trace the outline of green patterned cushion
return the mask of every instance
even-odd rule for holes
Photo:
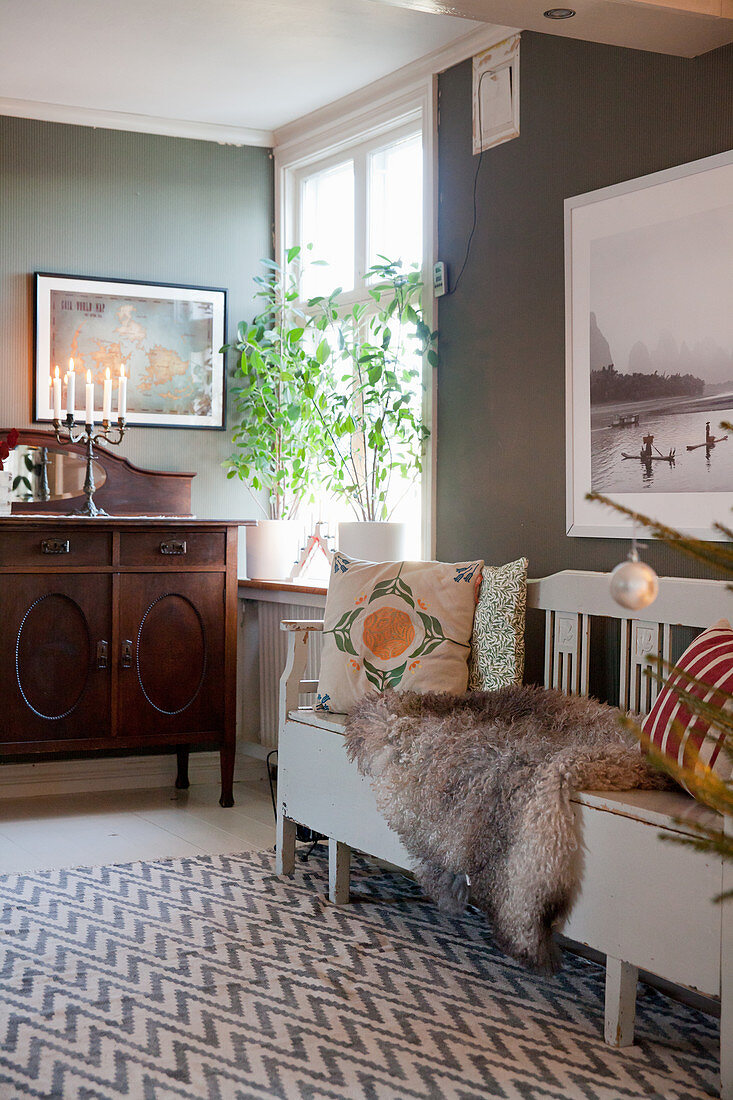
[[[482,582],[474,620],[469,667],[469,690],[491,691],[510,684],[521,683],[524,669],[524,634],[526,601],[527,559],[522,558],[501,566],[484,566]]]
[[[316,710],[347,713],[368,691],[398,690],[464,692],[467,686],[471,631],[483,561],[448,564],[437,562],[398,562],[372,563],[350,559],[341,553],[335,553],[324,616],[323,644]]]

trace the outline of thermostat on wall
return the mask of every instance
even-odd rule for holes
[[[434,296],[437,297],[447,293],[448,288],[447,283],[447,271],[445,263],[439,261],[434,264],[433,271],[433,282]]]

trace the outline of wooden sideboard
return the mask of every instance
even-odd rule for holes
[[[177,788],[188,787],[188,755],[191,748],[218,748],[221,758],[221,806],[233,806],[232,788],[235,747],[237,581],[237,523],[175,519],[79,518],[53,516],[0,519],[0,761],[20,756],[142,749],[167,749],[178,752]]]

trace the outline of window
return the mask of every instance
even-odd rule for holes
[[[286,236],[287,244],[313,245],[313,257],[326,262],[328,267],[308,269],[304,277],[302,293],[306,299],[340,286],[345,294],[356,299],[367,298],[364,272],[383,256],[423,266],[423,139],[421,123],[417,119],[384,135],[351,145],[348,157],[333,157],[310,163],[294,173],[292,209]]]
[[[354,289],[354,161],[350,160],[317,172],[304,178],[301,184],[301,216],[300,241],[314,244],[314,254],[329,267],[310,267],[304,272],[301,289],[305,299],[327,293],[335,286],[340,286],[347,292]]]
[[[300,286],[303,302],[339,287],[343,304],[364,303],[367,310],[361,322],[366,329],[375,308],[364,274],[383,257],[420,268],[424,284],[422,306],[426,323],[433,329],[433,298],[426,276],[432,268],[432,127],[426,121],[432,117],[432,93],[426,86],[411,95],[411,104],[401,99],[398,110],[387,107],[356,122],[333,123],[327,135],[297,140],[293,149],[276,149],[276,174],[278,197],[276,232],[280,259],[291,245],[312,245],[311,258],[326,262],[327,266],[307,266]],[[416,396],[423,399],[423,421],[431,432],[420,483],[412,485],[404,480],[391,486],[392,519],[408,522],[412,540],[410,556],[433,557],[432,532],[432,369],[417,358]],[[333,534],[339,521],[355,519],[347,504],[323,499],[312,520],[326,519]]]
[[[423,252],[422,133],[417,132],[369,154],[369,205],[368,222],[369,242],[368,261],[370,266],[377,262],[380,256],[399,257],[406,264],[416,263],[422,267]]]

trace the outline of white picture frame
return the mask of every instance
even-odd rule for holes
[[[699,441],[706,438],[702,423],[708,414],[714,439],[721,419],[733,420],[733,367],[729,408],[724,410],[727,355],[733,365],[733,150],[565,200],[567,535],[587,537],[632,537],[633,522],[585,496],[595,490],[628,508],[705,541],[722,538],[711,526],[715,521],[730,524],[733,493],[733,437],[710,448]],[[607,348],[616,377],[612,381],[620,393],[619,372],[640,379],[658,364],[671,363],[668,385],[705,385],[702,393],[591,405],[591,372],[594,367],[594,393],[599,391],[598,364]],[[631,416],[635,407],[642,410],[638,426],[623,424],[614,438],[610,426],[623,409]],[[643,441],[657,430],[651,458]],[[711,347],[716,372],[704,359]],[[654,382],[641,381],[639,393]]]

